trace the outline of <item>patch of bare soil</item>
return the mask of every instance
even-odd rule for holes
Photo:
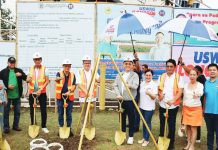
[[[56,142],[62,144],[64,148],[64,150],[77,150],[79,145],[80,137],[81,136],[76,136],[70,137],[67,139],[61,139],[57,136],[53,137],[50,137],[45,135],[43,138],[47,141],[48,144]],[[94,147],[97,142],[96,139],[94,139],[91,141],[87,140],[84,136],[83,140],[82,149],[85,150],[94,150]],[[55,148],[50,150],[55,150],[58,148],[54,147]]]

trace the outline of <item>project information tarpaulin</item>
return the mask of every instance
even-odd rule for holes
[[[19,58],[18,66],[22,68],[27,72],[28,68],[33,64],[32,56],[34,52],[40,52],[43,58],[43,63],[47,68],[49,73],[49,77],[54,77],[57,71],[59,71],[62,66],[62,62],[65,58],[69,58],[72,62],[72,68],[74,69],[80,67],[82,67],[82,63],[81,59],[83,55],[88,54],[93,58],[94,50],[94,21],[95,15],[94,11],[95,9],[94,4],[65,3],[35,2],[29,3],[25,2],[17,2],[17,15],[18,37],[18,60]]]

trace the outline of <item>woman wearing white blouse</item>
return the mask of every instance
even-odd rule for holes
[[[197,77],[198,77],[197,72],[196,70],[191,70],[189,74],[190,83],[185,84],[183,94],[184,92],[183,103],[183,119],[182,123],[187,126],[187,136],[188,143],[186,147],[183,149],[188,150],[194,150],[194,145],[196,140],[197,132],[197,127],[202,125],[203,115],[203,113],[200,98],[203,94],[203,85],[199,82],[196,81]]]
[[[158,93],[157,86],[152,79],[153,75],[153,71],[149,69],[147,70],[146,70],[144,74],[145,76],[145,81],[143,81],[140,85],[140,101],[139,106],[142,114],[150,129],[151,131],[151,121],[155,108],[155,99]],[[139,144],[142,144],[142,146],[147,146],[149,142],[149,134],[147,130],[143,124],[143,139],[138,141]]]

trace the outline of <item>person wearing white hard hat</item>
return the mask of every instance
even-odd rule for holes
[[[62,64],[63,66],[63,71],[58,72],[56,75],[56,95],[58,110],[58,118],[59,126],[62,127],[63,127],[64,123],[64,117],[63,119],[64,111],[64,107],[66,107],[67,127],[70,127],[71,129],[72,121],[72,112],[74,97],[74,91],[76,88],[76,78],[74,73],[70,71],[72,63],[71,62],[69,59],[65,59]],[[68,97],[65,105],[64,106],[64,101],[62,97],[62,95],[66,96]],[[70,136],[73,136],[72,130],[70,130]]]
[[[46,88],[49,82],[49,79],[48,74],[46,70],[46,67],[42,65],[42,57],[39,52],[35,52],[33,55],[33,57],[34,65],[30,67],[29,74],[30,79],[32,79],[29,82],[29,99],[30,111],[31,121],[31,125],[33,125],[34,119],[34,111],[33,107],[37,107],[34,104],[34,99],[32,94],[35,93],[37,93],[37,98],[39,102],[40,106],[41,114],[41,123],[42,131],[45,133],[49,133],[49,131],[46,126],[47,118],[47,106],[46,102],[47,102]]]
[[[79,95],[79,100],[81,109],[84,104],[86,95],[87,95],[89,85],[91,81],[92,73],[93,70],[91,68],[91,57],[88,55],[84,55],[82,59],[83,64],[83,68],[79,70],[77,79],[77,83],[79,90],[78,89]],[[90,109],[91,113],[90,120],[91,126],[92,124],[93,116],[96,105],[97,93],[97,82],[99,82],[99,75],[97,72],[96,76],[93,91],[90,91],[89,93],[89,97],[86,102],[85,107],[84,111],[87,108],[87,102],[91,101],[93,105],[91,105],[92,107],[92,109]],[[82,117],[82,122],[84,121],[85,113],[83,110]]]
[[[114,85],[114,89],[117,97],[116,97],[119,101],[123,101],[122,103],[122,107],[124,110],[124,112],[122,114],[122,131],[125,132],[126,132],[126,116],[128,116],[129,124],[129,137],[127,141],[127,144],[133,144],[134,138],[133,140],[134,130],[134,118],[135,120],[134,111],[134,107],[135,107],[130,96],[128,94],[127,90],[122,82],[122,81],[119,76],[120,75],[117,75]],[[133,97],[136,97],[137,93],[137,89],[139,85],[139,78],[137,74],[132,70],[133,66],[133,59],[129,57],[128,57],[124,59],[123,64],[124,68],[124,72],[121,73],[124,80],[130,90]]]

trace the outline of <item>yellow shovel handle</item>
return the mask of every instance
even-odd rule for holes
[[[32,115],[34,115],[34,119],[33,124],[36,125],[36,100],[38,96],[37,97],[37,93],[32,93],[32,96],[34,100],[34,104],[33,102],[34,108],[33,106],[34,110],[34,114]]]
[[[119,105],[119,109],[120,123],[120,131],[122,131],[122,114],[121,109],[122,111],[122,106],[123,100],[118,100]]]

